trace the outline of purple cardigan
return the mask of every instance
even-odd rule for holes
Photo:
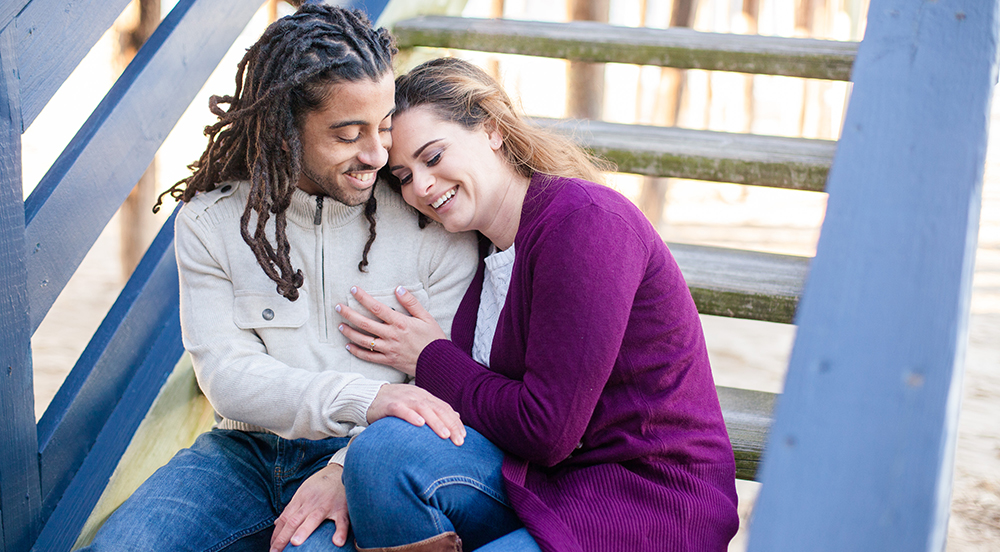
[[[510,287],[493,342],[490,369],[478,364],[470,356],[483,277],[483,264],[455,315],[451,341],[434,341],[420,354],[415,382],[452,405],[467,423],[507,452],[502,470],[511,504],[543,551],[724,551],[738,527],[734,458],[721,413],[697,310],[674,259],[652,226],[631,202],[612,189],[585,181],[535,175],[525,200],[515,241],[517,250]]]

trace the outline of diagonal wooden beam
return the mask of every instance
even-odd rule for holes
[[[161,144],[231,45],[261,4],[263,0],[180,0],[132,62],[25,202],[26,233],[31,313],[31,332],[35,330],[98,236],[148,166]]]
[[[29,127],[46,104],[81,61],[127,6],[130,0],[31,0],[16,17],[16,40],[19,63],[20,85],[23,109],[24,128]]]

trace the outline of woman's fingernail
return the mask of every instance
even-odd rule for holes
[[[396,290],[397,295],[402,296],[406,294],[406,290],[403,286],[399,286]]]
[[[345,331],[344,330],[344,326],[345,325],[341,324],[338,326],[338,330],[341,332]]]
[[[349,344],[344,347],[349,351],[351,350],[351,345]]]
[[[351,288],[350,292],[352,295],[357,293],[358,290],[356,286]]]
[[[335,306],[337,307],[333,307],[333,310],[340,312],[340,305]]]

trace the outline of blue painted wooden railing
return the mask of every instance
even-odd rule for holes
[[[990,100],[997,73],[998,6],[996,0],[871,0],[867,34],[854,65],[852,98],[828,187],[830,199],[817,254],[798,315],[799,330],[761,478],[764,484],[752,532],[750,550],[943,550],[945,535]],[[262,0],[180,0],[29,198],[22,202],[20,137],[75,66],[126,5],[128,0],[1,0],[0,9],[0,441],[0,552],[69,550],[135,430],[181,353],[171,222],[163,228],[41,420],[34,424],[30,339],[49,308],[190,101]],[[387,1],[355,2],[377,17]]]
[[[34,422],[30,338],[94,242],[151,161],[158,148],[263,0],[179,0],[27,200],[22,201],[20,137],[73,69],[127,5],[129,0],[3,0],[0,4],[0,336],[0,544],[0,552],[69,550],[146,411],[182,353],[178,316],[176,268],[173,257],[172,222],[168,220],[38,424]],[[354,1],[374,18],[382,12],[388,0]]]

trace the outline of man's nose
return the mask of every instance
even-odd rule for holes
[[[386,146],[383,142],[381,136],[375,136],[370,139],[364,141],[361,145],[361,150],[358,155],[359,161],[376,168],[380,168],[384,166],[388,159],[388,151]]]

